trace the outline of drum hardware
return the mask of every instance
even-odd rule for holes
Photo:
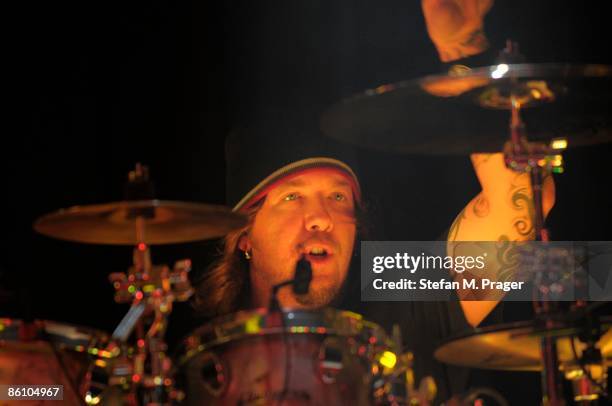
[[[318,357],[319,364],[318,365],[318,372],[320,375],[323,382],[327,384],[331,384],[336,383],[336,379],[338,375],[344,367],[343,351],[342,349],[343,343],[339,341],[336,337],[326,337],[323,341],[319,350]]]
[[[542,193],[544,176],[552,171],[562,173],[562,157],[559,153],[563,148],[554,149],[553,146],[566,147],[563,143],[553,144],[552,148],[542,143],[530,143],[527,139],[526,127],[520,115],[522,106],[532,101],[530,97],[545,93],[535,93],[532,88],[525,97],[521,92],[516,90],[518,80],[510,75],[506,90],[508,98],[506,102],[499,103],[494,107],[507,109],[511,111],[510,125],[510,140],[503,151],[507,167],[517,172],[530,174],[534,212],[533,225],[536,241],[549,242],[549,234],[544,225],[544,213]],[[543,405],[557,406],[564,405],[562,390],[562,378],[560,373],[556,337],[544,335],[540,342],[543,365],[541,377],[542,381]],[[554,324],[553,315],[557,310],[555,302],[551,302],[550,289],[541,289],[545,284],[546,272],[538,272],[535,279],[534,294],[534,307],[536,314],[536,318],[545,328],[552,328]],[[509,41],[502,55],[507,55],[511,59],[521,58],[517,46]],[[552,93],[546,97],[547,101],[554,100]],[[542,97],[533,97],[537,100]]]
[[[575,402],[585,402],[598,400],[601,397],[611,399],[607,390],[607,365],[602,355],[602,351],[597,345],[602,337],[602,333],[600,320],[594,317],[591,311],[583,304],[580,302],[578,312],[585,308],[583,317],[581,318],[582,324],[579,334],[577,334],[577,338],[586,345],[581,354],[579,356],[576,347],[575,338],[571,336],[570,343],[574,362],[563,365],[563,370],[565,378],[571,382],[574,395]]]
[[[34,223],[34,229],[45,235],[61,239],[86,243],[133,245],[133,264],[126,273],[113,273],[108,277],[115,289],[115,302],[131,304],[130,308],[113,333],[111,341],[101,348],[80,348],[97,358],[87,373],[91,377],[102,375],[102,382],[84,395],[87,404],[122,404],[133,405],[154,403],[167,405],[181,396],[173,389],[174,383],[170,373],[172,368],[164,338],[167,322],[174,301],[187,301],[193,292],[188,277],[191,267],[190,260],[177,261],[172,269],[164,265],[153,265],[149,245],[186,242],[219,237],[236,228],[243,227],[246,222],[244,215],[233,213],[225,207],[201,204],[154,200],[154,184],[150,181],[148,167],[137,164],[134,170],[129,172],[125,190],[126,201],[99,205],[77,206],[43,216]]]
[[[435,358],[443,362],[461,366],[498,370],[517,371],[539,371],[542,367],[540,355],[539,340],[543,335],[554,336],[557,342],[558,354],[561,365],[571,364],[575,359],[571,346],[570,338],[579,336],[584,328],[572,313],[567,313],[564,319],[558,318],[554,329],[546,329],[534,321],[528,321],[509,323],[474,329],[451,337],[441,343],[434,353]],[[612,365],[612,319],[608,317],[600,317],[598,322],[604,332],[595,344],[600,349],[605,365]],[[579,355],[585,350],[586,344],[579,342],[575,342],[576,349]]]
[[[562,163],[561,148],[555,149],[555,143],[550,147],[540,143],[528,143],[525,127],[520,115],[521,107],[521,101],[511,93],[510,109],[511,113],[510,127],[511,139],[504,150],[506,165],[511,169],[517,172],[529,173],[533,192],[534,216],[534,228],[536,241],[549,242],[549,234],[544,225],[544,214],[542,194],[544,176],[549,172],[561,173],[563,169]],[[542,381],[543,405],[549,405],[553,406],[565,404],[562,392],[562,379],[556,339],[555,335],[545,335],[540,339],[541,355],[543,365],[541,377]],[[562,286],[558,283],[556,275],[551,275],[554,271],[535,272],[534,301],[534,308],[536,315],[536,320],[546,331],[555,328],[555,314],[559,311],[556,302],[552,301],[555,297],[555,286],[562,290]],[[565,142],[556,142],[557,147],[565,147]],[[573,338],[569,338],[573,349]],[[549,279],[553,279],[550,287]],[[511,46],[508,52],[512,52]]]
[[[606,370],[612,363],[612,321],[609,317],[597,318],[583,314],[581,309],[555,319],[555,327],[551,328],[535,321],[504,324],[480,329],[448,339],[436,350],[435,355],[438,360],[452,364],[479,368],[522,371],[537,371],[544,367],[541,355],[541,337],[549,337],[556,342],[559,371],[572,385],[575,400],[583,402],[596,400],[608,396],[606,385]]]
[[[575,356],[576,362],[567,364],[563,366],[564,378],[571,382],[575,402],[597,401],[601,397],[605,398],[609,397],[606,386],[607,376],[607,366],[603,364],[601,358],[597,359],[597,356],[591,357],[586,357],[587,359],[591,358],[591,361],[586,361],[584,354],[581,358],[576,352]],[[575,345],[572,339],[572,347],[575,352]]]
[[[171,372],[171,360],[166,354],[167,346],[164,340],[167,324],[167,319],[172,309],[173,301],[187,301],[193,292],[187,276],[191,269],[191,260],[178,261],[172,270],[165,266],[153,266],[149,246],[145,242],[147,233],[145,218],[154,218],[154,210],[149,207],[131,213],[136,227],[135,235],[138,240],[133,250],[133,266],[125,273],[111,273],[109,279],[116,291],[115,298],[116,303],[131,303],[130,309],[114,331],[112,337],[122,347],[124,354],[127,348],[127,339],[133,335],[136,345],[130,357],[123,357],[121,363],[113,367],[112,382],[128,388],[128,392],[137,393],[143,404],[168,404],[174,395]],[[136,170],[128,174],[127,195],[140,197],[140,193],[148,193],[154,188],[148,178],[148,169],[137,164]],[[125,362],[130,358],[132,362]]]
[[[150,193],[154,190],[148,179],[148,169],[138,163],[128,183],[133,186],[126,187],[126,194],[130,200],[101,204],[82,206],[76,206],[45,215],[36,220],[33,226],[36,231],[49,237],[83,243],[136,246],[141,243],[152,245],[183,243],[221,237],[233,230],[242,227],[246,224],[246,217],[223,206],[175,201],[156,200]]]
[[[138,227],[136,223],[138,216],[134,217],[133,213],[142,211],[146,213],[152,210],[155,214],[153,218],[141,217],[139,221],[143,222],[147,232],[144,242],[150,245],[175,244],[221,237],[233,229],[242,227],[246,222],[243,215],[231,211],[223,206],[195,203],[151,199],[138,201],[122,201],[96,205],[76,206],[43,216],[36,221],[34,227],[37,232],[50,237],[82,243],[135,246],[139,242],[135,232]]]
[[[512,103],[517,104],[530,127],[530,140],[547,144],[551,157],[557,155],[556,150],[612,142],[612,122],[609,109],[612,99],[612,66],[592,64],[577,65],[565,64],[535,64],[504,60],[490,66],[465,69],[447,74],[433,75],[414,80],[382,85],[343,100],[333,105],[322,115],[320,124],[323,132],[329,136],[357,146],[395,153],[431,155],[465,155],[481,152],[501,152],[508,139],[508,111],[512,110]]]
[[[228,383],[231,378],[228,373],[228,368],[221,360],[219,356],[212,352],[208,352],[203,355],[201,374],[202,372],[202,381],[207,391],[212,394],[213,397],[218,398],[227,388]]]

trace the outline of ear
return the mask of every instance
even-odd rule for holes
[[[247,233],[245,233],[240,236],[238,243],[238,247],[241,251],[245,252],[251,250],[250,241]]]

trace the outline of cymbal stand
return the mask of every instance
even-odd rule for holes
[[[168,318],[174,301],[185,301],[192,295],[192,289],[189,283],[188,274],[191,268],[191,262],[187,260],[178,261],[172,271],[166,266],[152,266],[149,247],[144,243],[139,243],[134,249],[134,264],[127,273],[112,273],[109,278],[116,290],[115,301],[119,303],[131,303],[130,309],[113,333],[113,338],[120,343],[125,351],[129,336],[134,335],[136,347],[127,372],[131,374],[118,382],[129,385],[134,390],[138,388],[144,404],[167,404],[173,395],[172,390],[173,382],[170,376],[171,364],[170,358],[166,356],[167,345],[164,340]]]
[[[505,160],[508,167],[517,172],[529,173],[533,196],[534,214],[534,229],[536,241],[549,241],[549,235],[547,230],[544,226],[544,216],[542,191],[545,175],[551,172],[561,173],[563,169],[560,151],[564,146],[562,140],[554,141],[550,146],[540,143],[531,143],[527,141],[525,126],[520,115],[521,105],[517,98],[512,95],[510,97],[511,102],[510,139],[505,148]],[[565,404],[562,394],[562,383],[557,352],[556,339],[552,337],[542,337],[541,342],[541,351],[543,364],[542,377],[543,405],[550,406],[557,406]],[[554,302],[550,301],[546,289],[540,289],[542,273],[538,273],[536,277],[534,303],[536,314],[543,324],[543,328],[552,328],[554,323],[552,315],[555,309]]]
[[[146,242],[145,227],[146,219],[155,217],[155,213],[145,209],[135,211],[129,215],[135,218],[136,245],[133,250],[133,266],[125,273],[112,273],[109,278],[115,289],[115,302],[120,303],[131,303],[130,309],[113,333],[113,339],[121,345],[123,357],[120,372],[112,373],[111,382],[129,388],[134,398],[141,398],[141,404],[152,405],[164,405],[170,403],[175,394],[171,377],[171,359],[166,356],[167,346],[164,340],[168,317],[172,310],[173,301],[187,301],[193,292],[188,277],[191,267],[191,260],[178,261],[172,270],[165,265],[157,266],[152,264],[150,250]],[[152,191],[146,168],[137,164],[136,171],[130,172],[128,190],[133,192],[139,188]],[[130,348],[128,339],[134,334],[136,349]],[[129,354],[130,350],[134,351],[130,360]]]

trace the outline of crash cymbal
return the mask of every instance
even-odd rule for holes
[[[321,128],[327,135],[355,145],[397,153],[437,155],[450,154],[467,154],[475,152],[500,152],[509,137],[510,95],[520,104],[529,140],[548,142],[557,138],[567,139],[569,147],[612,142],[612,66],[603,65],[531,64],[500,65],[464,70],[450,74],[429,76],[419,79],[380,86],[335,104],[321,117]]]
[[[85,243],[123,245],[134,245],[140,242],[151,244],[168,244],[195,241],[219,237],[246,224],[246,217],[223,206],[173,201],[146,200],[142,201],[123,201],[97,205],[75,206],[42,216],[34,224],[34,230],[49,237]],[[137,236],[136,228],[137,218],[141,218],[144,226],[144,237],[142,242]]]
[[[450,364],[477,368],[501,370],[532,371],[541,370],[540,340],[545,332],[537,329],[532,321],[528,321],[481,328],[450,338],[437,348],[434,355],[437,360]],[[571,344],[571,334],[578,334],[578,329],[568,326],[550,330],[546,330],[546,334],[557,336],[557,346],[559,357],[559,363],[563,365],[574,360]],[[608,365],[612,365],[612,329],[604,332],[597,345]],[[585,345],[574,336],[574,342],[579,356]],[[612,325],[612,318],[602,319],[602,324],[608,328]]]

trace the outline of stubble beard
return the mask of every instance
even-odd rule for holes
[[[332,284],[328,284],[314,288],[311,288],[309,292],[303,295],[295,295],[295,300],[301,305],[307,308],[317,308],[327,306],[335,299],[339,292],[341,287],[337,282]]]

